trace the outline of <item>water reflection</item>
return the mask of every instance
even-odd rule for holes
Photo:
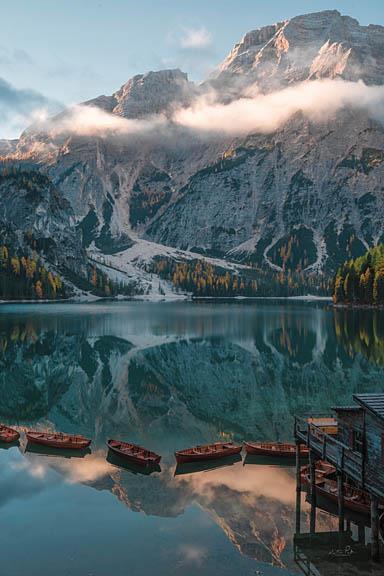
[[[9,530],[16,537],[18,519],[32,518],[44,503],[44,521],[54,524],[60,503],[67,502],[65,516],[76,534],[69,536],[64,520],[55,530],[75,548],[77,529],[98,541],[102,536],[113,549],[129,523],[130,536],[139,535],[152,549],[143,551],[140,542],[126,544],[126,532],[117,557],[111,560],[117,576],[126,572],[116,566],[130,555],[138,565],[131,574],[153,574],[161,566],[162,573],[249,574],[260,568],[265,575],[298,573],[294,550],[295,483],[293,469],[270,462],[231,461],[229,465],[176,469],[172,452],[185,446],[222,439],[290,439],[294,413],[326,411],[335,404],[350,403],[353,392],[384,390],[380,349],[382,340],[382,312],[334,310],[328,306],[248,304],[163,304],[127,303],[91,305],[7,306],[0,308],[0,418],[9,423],[81,433],[93,439],[93,451],[82,458],[65,458],[56,454],[16,447],[0,451],[0,505],[7,509]],[[104,442],[111,436],[150,447],[163,456],[161,469],[146,476],[107,455]],[[324,533],[336,529],[336,520],[326,511],[318,516],[318,529]],[[78,572],[70,570],[67,558],[61,554],[62,574],[84,574],[92,571],[77,558]],[[105,574],[97,547],[90,541],[94,556],[91,562],[94,575]],[[308,525],[309,506],[303,504],[303,527]],[[80,503],[90,511],[79,519],[76,510]],[[98,516],[109,517],[108,532],[101,529],[105,521]],[[18,575],[9,562],[7,576]],[[139,553],[144,554],[146,567],[140,566]]]
[[[3,400],[0,406],[0,417],[11,422],[29,422],[47,419],[59,429],[79,431],[96,439],[124,434],[133,441],[157,439],[157,448],[172,450],[189,444],[212,440],[218,437],[272,439],[286,440],[291,437],[293,415],[311,410],[321,412],[336,404],[349,403],[353,392],[383,390],[381,359],[381,312],[364,311],[362,320],[356,312],[304,305],[276,306],[269,305],[187,304],[137,304],[86,305],[6,306],[0,309],[0,393]]]
[[[354,309],[356,310],[340,309],[336,309],[334,314],[335,324],[335,332],[338,339],[343,345],[349,356],[353,358],[358,353],[362,355],[371,362],[384,367],[384,310]]]
[[[100,450],[81,459],[51,458],[28,452],[22,452],[8,460],[6,468],[2,465],[0,477],[0,488],[8,492],[6,482],[10,475],[16,488],[14,497],[21,498],[32,497],[36,491],[49,490],[54,482],[74,484],[80,483],[97,490],[108,491],[129,509],[149,516],[172,517],[183,515],[188,507],[197,505],[209,515],[241,553],[253,560],[260,562],[293,569],[292,548],[295,486],[293,470],[271,466],[260,466],[257,470],[252,466],[243,466],[241,461],[228,466],[209,470],[185,472],[182,476],[174,476],[174,463],[168,461],[161,472],[145,477],[121,469],[106,460],[106,451]],[[321,522],[325,526],[332,526],[333,521],[326,518]],[[304,522],[309,511],[304,507]]]

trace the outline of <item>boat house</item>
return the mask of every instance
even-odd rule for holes
[[[311,503],[316,509],[316,461],[323,460],[328,462],[336,468],[337,475],[339,530],[344,531],[344,494],[345,486],[349,484],[369,494],[370,501],[371,553],[373,559],[379,560],[379,538],[380,506],[384,501],[384,393],[380,394],[358,394],[353,396],[354,405],[334,408],[335,416],[335,425],[330,433],[331,428],[324,427],[324,423],[328,418],[295,417],[295,436],[297,448],[297,482],[300,483],[300,469],[299,462],[300,446],[304,443],[309,449],[310,471],[310,485]],[[315,532],[315,521],[316,515],[314,511],[314,516],[311,520],[311,531]]]

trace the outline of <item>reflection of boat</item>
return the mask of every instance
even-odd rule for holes
[[[380,517],[379,522],[379,528],[381,537],[384,543],[384,512],[383,512]]]
[[[247,454],[254,455],[270,456],[281,457],[295,457],[296,452],[296,448],[295,444],[290,443],[274,442],[244,442],[245,449]],[[301,444],[300,449],[300,456],[307,456],[309,451],[307,447]]]
[[[33,431],[27,431],[26,436],[28,442],[54,448],[61,449],[83,450],[89,447],[92,441],[80,435],[73,435],[61,433],[62,432],[57,433]]]
[[[219,460],[212,460],[193,462],[189,462],[181,463],[177,464],[175,471],[175,476],[179,475],[190,474],[212,470],[214,470],[223,467],[231,466],[234,464],[242,461],[241,455],[238,453],[231,456],[228,456]]]
[[[114,452],[109,449],[106,459],[108,463],[114,466],[132,473],[135,474],[149,475],[155,472],[159,472],[162,470],[158,464],[154,464],[150,466],[145,466],[141,465],[131,462]]]
[[[54,448],[54,447],[36,444],[29,442],[24,450],[29,453],[38,454],[42,456],[49,456],[56,457],[58,456],[66,458],[82,458],[91,453],[91,449],[89,447],[82,450],[76,449]]]
[[[363,490],[353,487],[348,484],[344,484],[343,490],[344,492],[344,506],[349,509],[362,514],[369,515],[370,513],[371,500],[369,494]],[[316,485],[316,492],[322,496],[336,502],[338,501],[338,488],[336,480],[325,479]]]
[[[322,482],[326,478],[333,478],[336,472],[336,468],[331,464],[327,462],[319,459],[316,463],[315,470],[316,468],[315,479],[316,483]],[[301,483],[304,485],[310,485],[310,466],[306,465],[301,468]]]
[[[267,466],[271,467],[271,466],[291,468],[295,466],[295,462],[294,459],[288,458],[280,458],[277,456],[268,456],[260,455],[246,454],[244,461],[243,460],[244,465],[251,465]]]
[[[0,442],[7,443],[7,444],[16,442],[19,440],[20,436],[19,432],[7,426],[0,424]]]
[[[220,459],[231,455],[240,454],[242,447],[241,445],[237,445],[231,442],[219,442],[211,444],[205,445],[200,445],[187,449],[175,452],[175,456],[178,463],[193,462],[199,461]]]
[[[111,439],[107,441],[108,448],[121,457],[129,461],[139,465],[150,466],[160,464],[161,456],[155,453],[144,448],[131,443],[129,443]]]

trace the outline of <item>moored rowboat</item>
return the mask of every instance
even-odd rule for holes
[[[332,478],[336,472],[336,468],[331,464],[322,460],[316,461],[315,470],[315,480],[316,484],[323,481],[326,478]],[[304,485],[310,485],[310,467],[311,466],[307,465],[302,467],[300,471],[301,479],[301,483]]]
[[[371,499],[369,493],[345,483],[343,486],[344,498],[344,506],[349,509],[360,514],[370,515]],[[324,497],[337,503],[338,501],[338,487],[336,481],[325,478],[323,481],[316,484],[316,493]]]
[[[248,455],[254,455],[264,456],[285,457],[294,457],[296,453],[296,448],[295,444],[290,443],[272,442],[244,442],[245,449]],[[300,456],[308,456],[308,448],[302,444],[300,447]]]
[[[123,458],[133,463],[148,466],[155,466],[159,464],[161,459],[161,456],[144,448],[131,443],[124,442],[112,439],[108,439],[107,444],[108,448]]]
[[[28,442],[54,448],[83,450],[89,447],[92,441],[81,435],[74,435],[61,433],[49,432],[27,431],[26,436]]]
[[[7,426],[0,424],[0,442],[9,443],[16,442],[20,437],[20,436],[19,432]]]
[[[175,458],[178,463],[195,462],[199,461],[220,459],[240,453],[242,449],[242,445],[237,445],[231,442],[219,442],[206,445],[201,445],[175,452]]]

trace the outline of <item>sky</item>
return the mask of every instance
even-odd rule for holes
[[[328,9],[337,9],[342,13],[355,17],[364,25],[371,23],[384,25],[384,8],[382,0],[347,0],[341,1],[305,0],[90,0],[1,0],[2,16],[0,22],[0,138],[17,137],[27,121],[27,112],[48,103],[54,107],[83,101],[101,94],[110,94],[115,91],[133,75],[163,68],[180,68],[189,74],[190,80],[201,81],[219,63],[247,31],[300,14]]]

